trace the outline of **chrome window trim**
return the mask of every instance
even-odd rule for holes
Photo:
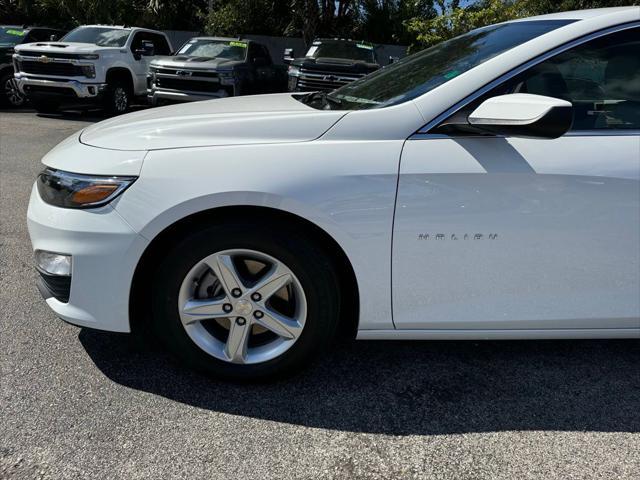
[[[436,127],[443,121],[495,87],[528,69],[552,57],[591,40],[613,33],[638,27],[640,27],[640,21],[635,21],[619,25],[595,32],[571,41],[553,49],[519,66],[495,79],[455,104],[419,129],[413,134],[408,139],[422,139],[432,129]],[[445,135],[436,134],[440,137],[455,138],[461,138]]]
[[[622,129],[615,130],[613,129],[609,130],[602,129],[598,130],[591,130],[571,131],[559,138],[572,137],[601,137],[640,136],[640,129],[630,129],[626,130]],[[458,140],[463,139],[476,138],[515,138],[502,135],[476,135],[472,134],[466,135],[452,135],[442,134],[416,133],[408,138],[408,140],[426,140],[449,139]]]

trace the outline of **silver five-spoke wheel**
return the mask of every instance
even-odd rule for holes
[[[180,319],[187,334],[197,346],[209,354],[223,361],[239,364],[253,364],[269,361],[281,355],[291,347],[301,335],[307,315],[307,304],[303,289],[298,279],[288,267],[273,257],[257,251],[244,249],[232,249],[215,253],[201,260],[188,273],[180,286],[178,304]]]

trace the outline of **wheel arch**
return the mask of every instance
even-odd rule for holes
[[[108,84],[114,81],[119,80],[126,82],[132,94],[134,93],[135,85],[133,74],[128,68],[116,66],[117,67],[112,67],[107,70],[105,79]]]
[[[151,319],[147,315],[147,309],[142,307],[149,294],[147,279],[152,272],[151,267],[166,248],[188,231],[201,225],[209,225],[213,222],[223,222],[227,218],[271,218],[279,222],[288,222],[313,237],[334,261],[346,300],[341,307],[338,331],[338,338],[349,340],[355,338],[359,324],[360,294],[357,280],[353,266],[345,251],[331,235],[314,223],[296,214],[275,208],[260,206],[224,206],[194,213],[178,220],[165,228],[153,238],[142,254],[135,269],[131,285],[129,299],[129,310],[130,328],[133,333],[145,332]]]

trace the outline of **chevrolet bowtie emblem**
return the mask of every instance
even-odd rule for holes
[[[44,55],[38,57],[38,61],[42,63],[48,63],[52,60],[50,58]]]
[[[176,73],[177,75],[182,76],[191,76],[193,72],[181,70],[177,70]]]

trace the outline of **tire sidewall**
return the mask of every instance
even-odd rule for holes
[[[324,348],[334,333],[339,310],[339,298],[338,281],[333,267],[326,255],[308,239],[290,232],[284,235],[265,228],[256,228],[256,224],[244,225],[237,224],[210,228],[187,237],[169,252],[153,277],[157,279],[153,288],[154,294],[152,302],[152,326],[156,334],[171,350],[192,367],[224,378],[238,380],[263,379],[281,376],[303,367]],[[307,303],[307,316],[302,334],[289,349],[277,358],[257,364],[239,365],[217,359],[200,349],[191,339],[182,325],[178,310],[178,293],[182,282],[193,266],[211,254],[233,248],[255,250],[269,255],[284,263],[297,277],[305,294]],[[251,231],[252,235],[248,236],[246,231]]]

